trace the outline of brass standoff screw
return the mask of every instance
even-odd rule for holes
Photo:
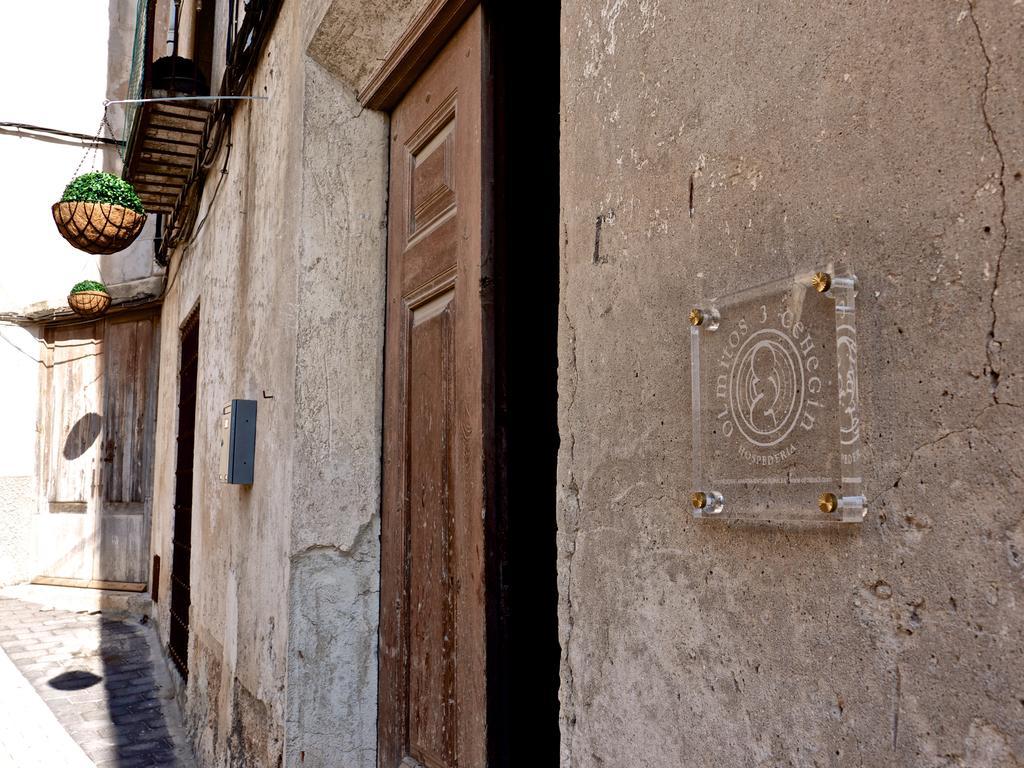
[[[704,323],[705,317],[704,313],[699,308],[692,308],[689,314],[689,321],[692,326],[700,326]]]
[[[825,514],[832,514],[838,506],[838,500],[835,494],[828,492],[820,494],[818,501],[818,506],[821,512]]]
[[[703,492],[694,492],[691,496],[691,503],[694,509],[703,509],[707,504],[707,495]]]
[[[811,279],[811,283],[815,290],[820,293],[825,293],[830,289],[832,282],[832,278],[830,274],[826,272],[819,271],[814,274]]]

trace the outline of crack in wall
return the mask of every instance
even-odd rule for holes
[[[594,265],[604,264],[608,263],[608,256],[601,251],[602,232],[604,224],[614,224],[615,218],[615,209],[608,210],[610,211],[600,213],[596,218],[595,223],[594,246],[592,261]]]
[[[992,398],[995,403],[999,403],[998,390],[1000,367],[997,358],[1001,343],[996,337],[997,315],[996,300],[999,288],[1002,260],[1008,245],[1008,229],[1006,221],[1007,201],[1005,180],[1006,168],[1005,158],[989,114],[988,107],[993,63],[976,17],[976,0],[968,0],[969,16],[977,34],[979,46],[986,63],[981,104],[982,116],[991,141],[995,149],[1000,165],[997,178],[1000,191],[1000,210],[1001,244],[995,263],[993,285],[990,297],[990,312],[992,320],[986,343],[986,364]]]
[[[563,748],[563,765],[572,767],[575,750],[571,748],[565,750],[566,742],[571,744],[575,735],[574,730],[576,720],[575,709],[575,688],[574,673],[571,660],[571,647],[574,624],[574,612],[572,592],[573,580],[573,562],[577,550],[580,533],[579,518],[581,507],[579,499],[581,491],[571,470],[569,475],[567,503],[571,503],[575,508],[572,516],[574,520],[571,535],[571,549],[562,552],[565,562],[566,580],[565,595],[566,617],[561,665],[565,688],[565,693],[560,714]],[[570,463],[574,447],[574,437],[570,437]]]
[[[570,653],[574,623],[574,612],[572,595],[573,561],[579,540],[580,490],[574,473],[575,463],[575,433],[571,424],[579,381],[577,362],[577,334],[566,299],[569,280],[566,259],[568,248],[568,235],[563,211],[562,275],[561,279],[562,315],[567,333],[564,363],[565,374],[560,370],[559,379],[566,381],[567,401],[560,418],[562,432],[567,436],[564,445],[567,480],[560,486],[561,499],[559,521],[560,532],[564,537],[559,546],[559,564],[565,578],[564,623],[560,630],[563,647],[560,666],[562,679],[561,722],[561,765],[572,766],[574,750],[567,746],[572,743],[575,720],[575,685]],[[597,218],[596,230],[595,257],[599,250],[600,229],[604,218],[603,214]]]
[[[902,694],[901,689],[902,689],[901,670],[897,663],[895,669],[895,686],[892,736],[892,750],[897,752],[898,744],[900,717],[900,710]]]
[[[913,449],[909,458],[890,486],[877,494],[868,501],[869,508],[890,491],[898,488],[904,477],[909,471],[920,452],[927,448],[932,447],[951,437],[978,429],[977,424],[985,413],[1001,404],[992,403],[982,408],[969,425],[946,432],[934,439],[921,444]]]
[[[369,532],[375,528],[377,517],[375,513],[367,520],[361,522],[350,543],[319,542],[311,544],[289,555],[290,562],[295,563],[313,553],[335,552],[349,559],[364,559],[360,557],[364,550],[365,540]]]

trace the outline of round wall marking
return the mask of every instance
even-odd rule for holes
[[[730,407],[737,427],[750,444],[760,447],[770,447],[784,440],[796,425],[803,408],[805,391],[804,372],[798,349],[792,339],[777,329],[765,328],[750,335],[745,339],[737,354],[730,373]]]
[[[746,443],[737,449],[742,457],[755,464],[778,464],[795,453],[794,430],[812,431],[823,403],[818,399],[823,386],[815,341],[802,321],[787,307],[773,314],[766,305],[759,305],[746,317],[739,317],[720,331],[726,334],[724,348],[718,361],[715,394],[720,403],[720,411],[717,416],[720,432],[726,439],[736,435]]]

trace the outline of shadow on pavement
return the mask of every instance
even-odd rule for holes
[[[162,705],[171,693],[154,672],[147,629],[136,616],[106,615],[98,611],[68,611],[0,595],[0,645],[68,732],[99,768],[141,768],[145,766],[193,766],[180,725],[170,728]]]

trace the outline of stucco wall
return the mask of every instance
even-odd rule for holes
[[[294,425],[295,320],[296,275],[294,255],[299,248],[302,69],[296,38],[298,6],[286,3],[253,81],[252,92],[269,95],[269,101],[242,105],[235,114],[232,130],[207,184],[201,210],[210,214],[192,246],[173,255],[171,285],[164,305],[153,536],[154,552],[162,556],[161,600],[156,612],[162,638],[168,638],[180,333],[176,332],[195,306],[200,306],[200,343],[192,518],[190,675],[184,698],[185,720],[204,765],[277,765],[283,753],[289,522],[292,493],[292,440]],[[220,413],[232,398],[254,399],[258,404],[255,482],[251,487],[219,483]]]
[[[175,254],[164,316],[153,550],[164,559],[157,619],[164,641],[168,638],[173,488],[180,336],[174,331],[198,302],[201,307],[201,341],[193,513],[191,674],[181,700],[203,765],[332,765],[375,766],[376,649],[387,144],[387,116],[360,109],[351,84],[339,81],[304,53],[325,11],[325,3],[285,4],[253,82],[252,92],[269,95],[269,101],[240,107],[235,117],[226,177],[214,201],[218,173],[210,174],[201,208],[211,214],[191,248]],[[258,400],[256,480],[251,489],[217,483],[220,408],[232,397]]]
[[[39,342],[35,333],[23,328],[0,324],[0,409],[0,532],[0,586],[27,580],[35,576],[36,462],[38,377],[39,373]]]
[[[3,522],[0,532],[0,587],[29,580],[35,575],[35,530],[34,526],[36,509],[34,475],[19,476],[0,476],[0,518]]]
[[[559,562],[564,766],[884,766],[1009,766],[1024,763],[1024,540],[1020,435],[1024,136],[1023,5],[993,0],[856,4],[606,1],[562,3],[562,216],[564,231],[560,334]],[[868,518],[860,529],[728,525],[693,521],[687,508],[691,427],[687,311],[699,298],[728,292],[846,257],[861,279],[858,309],[861,397],[866,430]]]
[[[39,341],[36,330],[0,323],[0,371],[4,372],[0,380],[0,424],[2,428],[0,443],[0,476],[22,477],[35,474],[35,464],[39,362]]]
[[[348,767],[369,768],[376,765],[377,619],[378,614],[380,477],[388,123],[385,115],[360,109],[353,91],[309,58],[305,65],[305,87],[302,203],[303,231],[298,271],[294,507],[291,523],[289,606],[288,711],[288,766],[334,766],[342,754]]]

